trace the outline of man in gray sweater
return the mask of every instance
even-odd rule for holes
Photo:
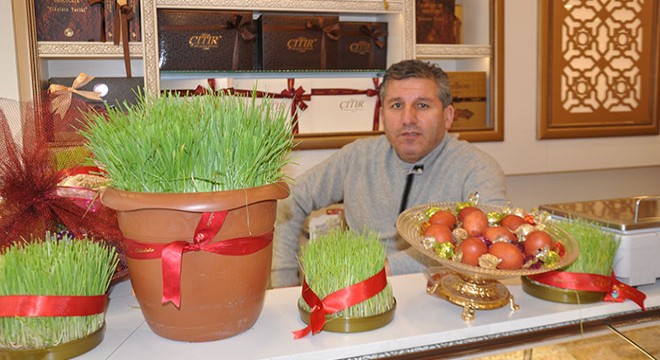
[[[467,201],[470,194],[478,192],[480,203],[507,205],[504,173],[494,159],[474,146],[447,133],[452,124],[455,112],[448,78],[445,72],[435,65],[417,60],[405,60],[388,67],[380,87],[381,114],[385,135],[356,141],[346,145],[323,162],[310,169],[295,179],[290,196],[279,204],[277,221],[275,229],[271,283],[273,287],[300,285],[297,258],[304,223],[310,212],[343,201],[345,220],[349,228],[360,230],[369,229],[379,233],[387,253],[390,271],[392,275],[423,271],[432,262],[398,236],[395,223],[401,211],[415,205],[439,201]]]

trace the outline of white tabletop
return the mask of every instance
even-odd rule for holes
[[[300,287],[274,289],[267,292],[263,310],[255,325],[243,333],[227,339],[201,343],[182,342],[165,339],[152,332],[144,320],[128,281],[117,284],[111,289],[109,307],[107,312],[105,338],[99,346],[79,358],[84,359],[199,359],[220,358],[224,355],[234,359],[316,359],[359,358],[366,355],[378,357],[403,354],[446,346],[467,340],[507,333],[512,333],[564,323],[601,317],[611,314],[638,311],[639,307],[630,300],[621,303],[603,302],[581,305],[556,303],[536,298],[524,293],[518,278],[503,281],[521,308],[513,313],[508,306],[491,310],[477,310],[474,320],[468,324],[461,317],[462,308],[437,297],[426,294],[426,279],[422,273],[388,277],[398,304],[393,321],[384,327],[376,330],[358,333],[334,333],[323,331],[316,335],[294,340],[292,332],[305,326],[298,316],[297,301],[301,291]],[[647,308],[660,307],[660,283],[639,287],[647,296],[645,304]]]

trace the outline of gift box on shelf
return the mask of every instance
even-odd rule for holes
[[[103,5],[99,2],[87,1],[34,0],[37,37],[37,41],[102,41],[104,37]]]
[[[359,78],[311,78],[311,105],[299,116],[298,123],[300,133],[363,132],[380,130],[379,114],[380,106],[378,92],[379,78],[363,77]]]
[[[339,50],[338,68],[344,70],[362,70],[367,69],[384,70],[387,66],[387,22],[345,22],[340,22],[338,52]]]
[[[416,0],[415,15],[416,44],[457,44],[457,35],[460,31],[460,23],[455,14],[455,0]]]
[[[339,25],[338,16],[313,16],[295,15],[263,14],[257,21],[260,34],[258,45],[259,53],[258,67],[263,70],[336,70],[338,65],[338,35]]]
[[[253,70],[253,59],[256,48],[256,38],[251,11],[244,11],[198,10],[178,9],[158,9],[158,30],[160,61],[160,70],[165,71],[241,70]]]
[[[122,35],[122,22],[125,21],[128,28],[128,41],[135,42],[141,41],[141,29],[140,6],[140,0],[127,0],[126,7],[122,8],[117,4],[117,0],[104,0],[104,12],[105,34],[106,41],[116,43],[117,45]],[[123,11],[126,17],[124,21],[121,14]]]
[[[163,78],[160,82],[161,86],[160,87],[162,92],[172,92],[181,95],[204,95],[222,91],[231,91],[234,86],[234,82],[232,78]]]
[[[487,95],[487,83],[486,72],[477,71],[475,72],[448,72],[453,98],[453,105],[456,111],[454,121],[452,127],[462,129],[460,130],[481,129],[488,126]]]
[[[49,79],[48,93],[43,100],[48,103],[47,109],[50,113],[46,119],[51,123],[48,129],[52,129],[52,133],[49,137],[52,142],[80,142],[82,138],[77,131],[82,128],[84,118],[83,113],[90,110],[105,111],[106,105],[112,107],[118,106],[120,107],[129,106],[139,101],[139,95],[142,91],[144,79],[140,77],[127,78],[111,77],[93,77],[81,72],[77,77],[54,77]]]
[[[80,91],[93,92],[97,93],[100,99],[92,98],[81,96],[81,98],[92,105],[104,107],[106,104],[110,106],[121,106],[125,103],[131,105],[136,103],[139,99],[139,94],[143,91],[144,77],[138,77],[127,78],[121,77],[90,77],[90,80],[73,89],[71,88],[77,78],[72,77],[54,77],[49,79],[49,87],[51,88],[55,85],[59,88],[63,87],[70,91],[74,94],[78,94]]]
[[[234,93],[248,95],[253,91],[257,91],[257,97],[262,98],[266,96],[271,97],[273,100],[271,104],[275,110],[284,108],[289,110],[295,123],[293,129],[294,133],[299,133],[299,124],[305,116],[311,99],[311,94],[309,90],[311,87],[311,79],[306,78],[298,79],[291,78],[269,79],[252,79],[236,78],[234,81]]]

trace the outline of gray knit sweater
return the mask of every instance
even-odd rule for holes
[[[494,159],[474,146],[447,133],[444,140],[429,154],[415,164],[408,163],[401,160],[390,145],[385,136],[381,136],[355,141],[345,146],[326,160],[299,176],[291,187],[291,195],[278,204],[278,215],[275,229],[271,285],[275,287],[299,285],[297,257],[300,246],[299,241],[305,219],[314,210],[343,201],[347,226],[353,229],[371,229],[379,233],[386,249],[392,275],[422,271],[433,262],[411,247],[397,235],[395,224],[407,176],[415,165],[423,165],[423,172],[414,176],[406,207],[437,201],[466,201],[471,193],[479,192],[480,202],[504,206],[507,202],[504,173]]]

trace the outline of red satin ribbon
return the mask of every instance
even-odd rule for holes
[[[170,301],[178,308],[180,307],[181,285],[181,269],[183,254],[192,251],[203,251],[218,254],[234,256],[247,255],[259,251],[271,243],[273,236],[272,231],[263,235],[242,237],[214,242],[212,241],[220,230],[229,211],[204,212],[198,224],[193,237],[193,242],[183,241],[176,241],[166,244],[150,243],[148,244],[125,238],[126,250],[126,255],[131,258],[144,260],[162,258],[162,305]]]
[[[379,94],[379,78],[372,78],[373,83],[374,85],[374,89],[370,92],[367,93],[367,96],[376,96],[376,102],[374,114],[374,118],[372,130],[374,131],[378,131],[379,127],[379,118],[380,114],[381,100]]]
[[[309,325],[302,329],[293,332],[295,340],[307,336],[310,332],[314,335],[321,331],[326,321],[325,316],[331,314],[341,311],[366,300],[378,294],[386,287],[387,281],[385,267],[380,272],[367,279],[335,292],[328,295],[321,301],[304,279],[302,289],[302,296],[305,302],[310,306],[311,310]]]
[[[291,110],[291,115],[293,119],[293,133],[295,134],[299,132],[298,121],[298,110],[303,111],[309,106],[305,102],[305,100],[309,101],[311,98],[311,94],[305,94],[305,90],[300,86],[297,88],[294,87],[295,79],[291,78],[287,78],[287,89],[282,90],[281,93],[282,97],[292,99]]]
[[[23,317],[70,316],[83,316],[99,314],[104,312],[107,304],[107,294],[102,295],[90,296],[70,296],[16,295],[0,296],[0,317],[12,317],[16,316]]]
[[[541,274],[527,276],[532,280],[547,285],[565,289],[585,291],[605,292],[606,294],[604,301],[622,302],[626,299],[630,299],[644,310],[645,310],[644,302],[646,295],[640,291],[628,285],[617,280],[613,272],[610,277],[604,275],[594,274],[577,273],[562,271],[551,271]]]

